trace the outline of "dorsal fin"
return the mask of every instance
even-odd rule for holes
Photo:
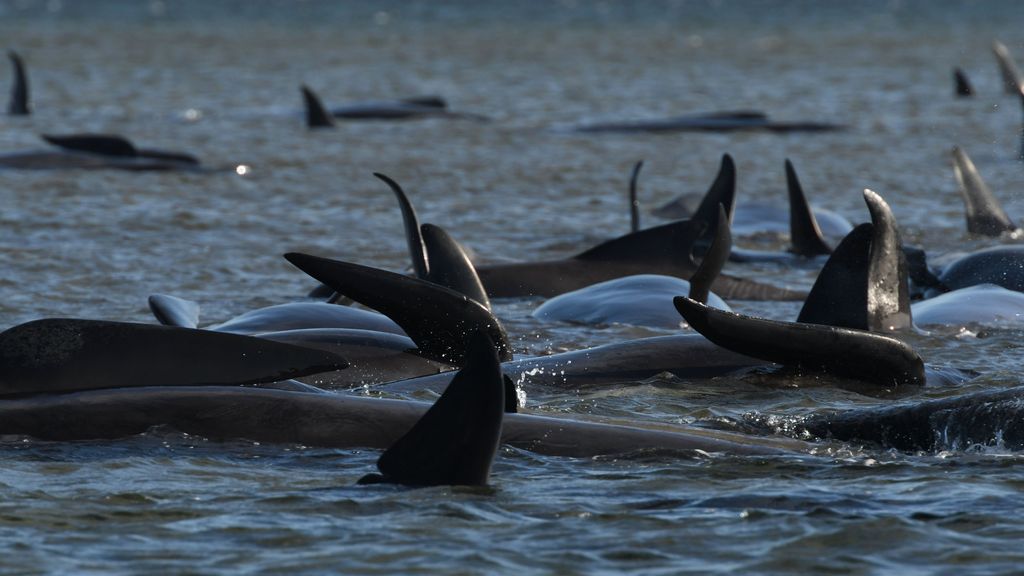
[[[992,43],[992,50],[997,60],[1001,74],[1005,92],[1009,94],[1021,95],[1021,74],[1015,63],[1013,58],[1008,49],[1004,44],[997,40]]]
[[[689,297],[694,300],[706,304],[710,293],[711,284],[718,276],[728,259],[731,252],[731,228],[723,205],[719,205],[719,212],[717,220],[715,236],[708,250],[704,255],[703,259],[689,281],[690,285]]]
[[[640,222],[639,207],[637,189],[637,185],[639,174],[644,164],[642,160],[635,163],[631,173],[629,184],[629,196],[631,223],[631,232],[637,232],[640,228]]]
[[[85,133],[59,136],[42,134],[42,138],[49,143],[64,149],[114,157],[136,157],[138,152],[134,145],[127,139],[118,135],[92,134]]]
[[[419,96],[401,99],[401,102],[408,104],[425,107],[432,108],[446,109],[448,105],[445,99],[439,96],[433,95],[427,95],[423,96]]]
[[[195,302],[164,294],[154,294],[149,296],[148,301],[149,308],[156,318],[162,325],[175,326],[187,328],[198,328],[200,306]]]
[[[715,344],[732,351],[771,362],[802,369],[815,369],[839,376],[850,377],[882,386],[922,385],[926,382],[923,361],[910,346],[896,339],[871,332],[813,324],[783,322],[751,317],[715,309],[685,297],[675,297],[674,304],[687,323]]]
[[[1017,228],[993,194],[982,178],[968,155],[960,147],[953,147],[952,154],[954,174],[958,184],[958,188],[964,202],[968,233],[989,236],[998,236],[1003,232],[1013,231]]]
[[[968,97],[973,95],[974,91],[972,86],[963,70],[956,66],[953,71],[955,91],[955,95],[959,97]]]
[[[908,277],[908,267],[897,222],[888,205],[881,196],[871,190],[865,189],[863,195],[871,216],[873,231],[869,261],[867,291],[868,313],[868,329],[874,331],[889,331],[906,329],[912,327]]]
[[[454,377],[444,392],[410,430],[397,440],[382,454],[377,463],[381,475],[369,475],[359,480],[361,484],[384,482],[420,486],[455,485],[487,485],[491,465],[499,445],[504,412],[505,384],[493,343],[483,332],[476,332],[469,337],[465,354],[466,364]]]
[[[430,281],[465,295],[489,310],[491,309],[490,301],[471,261],[462,246],[440,227],[432,224],[423,224],[420,229],[430,265],[426,279]]]
[[[868,326],[867,313],[867,292],[868,266],[873,225],[868,222],[855,227],[837,246],[821,270],[798,315],[797,322],[867,330]]]
[[[346,362],[334,353],[280,343],[253,337],[167,326],[88,320],[56,318],[34,321],[11,328],[0,334],[0,394],[51,393],[93,389],[144,386],[235,385],[275,381],[336,370],[347,366]]]
[[[792,164],[789,159],[785,159],[785,165],[790,211],[790,228],[791,244],[790,251],[795,254],[808,257],[827,254],[831,254],[831,249],[825,241]]]
[[[326,110],[317,94],[306,85],[302,85],[301,87],[306,115],[306,123],[308,128],[321,128],[332,127],[335,125],[333,116],[330,112]]]
[[[374,176],[387,184],[394,194],[399,204],[402,215],[406,238],[415,275],[419,278],[426,279],[429,274],[429,264],[428,255],[417,214],[406,194],[399,184],[384,174],[375,172]]]
[[[704,221],[682,220],[632,233],[604,242],[574,257],[576,259],[602,261],[633,261],[642,262],[646,261],[663,262],[667,261],[683,265],[693,265],[692,252],[694,244],[708,226]]]
[[[12,50],[7,53],[13,67],[13,81],[10,99],[8,106],[8,115],[30,115],[29,88],[27,76],[23,62],[19,54]]]
[[[735,204],[736,180],[736,170],[732,157],[728,154],[723,154],[718,172],[715,179],[691,218],[693,220],[706,223],[707,227],[704,236],[714,236],[719,204],[723,206],[730,222],[732,222]]]
[[[485,330],[497,347],[499,356],[503,361],[511,359],[512,353],[503,326],[486,308],[464,295],[431,282],[365,266],[298,253],[289,253],[284,256],[294,265],[339,293],[388,316],[402,328],[418,346],[422,354],[436,360],[456,365],[462,364],[466,343],[466,338],[476,330]]]

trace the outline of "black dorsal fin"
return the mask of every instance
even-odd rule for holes
[[[958,184],[958,189],[964,201],[968,233],[989,236],[998,236],[1002,233],[1012,231],[1017,228],[984,181],[971,160],[965,152],[959,147],[953,147],[952,155],[954,174]]]
[[[0,334],[0,394],[52,393],[105,388],[148,386],[234,385],[270,382],[336,370],[347,366],[346,362],[334,353],[233,334],[156,325],[59,318],[39,320],[13,327]]]
[[[44,140],[63,149],[115,157],[136,157],[138,152],[134,145],[127,139],[119,135],[97,134],[83,133],[85,134],[59,135],[41,135]]]
[[[808,257],[820,255],[831,254],[831,249],[825,241],[814,215],[812,209],[807,200],[794,168],[790,160],[786,158],[785,165],[790,211],[790,228],[791,244],[790,251],[795,254]]]
[[[148,301],[149,308],[159,322],[163,325],[174,326],[186,328],[198,328],[200,306],[195,302],[164,294],[154,294],[149,296]]]
[[[7,52],[13,68],[13,81],[10,99],[8,106],[8,115],[26,115],[30,114],[29,87],[27,76],[23,62],[19,54],[12,50]]]
[[[326,110],[317,94],[306,85],[302,85],[301,88],[306,116],[306,123],[308,128],[321,128],[332,127],[335,125],[333,116],[330,112]]]
[[[637,186],[639,174],[644,164],[643,160],[636,162],[632,170],[629,182],[629,196],[631,223],[631,232],[637,232],[640,228],[640,221],[638,197]]]
[[[674,304],[687,323],[715,344],[741,354],[795,368],[821,370],[837,376],[850,377],[880,386],[923,385],[925,381],[924,365],[919,355],[908,345],[893,338],[865,331],[812,324],[783,322],[751,317],[715,309],[685,297],[675,297]]]
[[[430,281],[465,295],[489,310],[491,309],[490,301],[471,261],[462,246],[440,227],[432,224],[423,224],[420,229],[430,265],[426,279]]]
[[[693,265],[692,254],[694,244],[707,228],[707,223],[690,220],[682,220],[632,233],[604,242],[574,257],[575,259],[601,261],[671,262],[680,265]]]
[[[374,176],[387,184],[394,194],[399,204],[402,215],[406,238],[415,275],[419,278],[424,279],[428,278],[430,266],[427,252],[417,214],[402,187],[396,182],[384,174],[375,172]]]
[[[868,329],[872,331],[890,331],[906,329],[912,327],[907,260],[903,250],[902,240],[895,217],[888,205],[881,196],[871,190],[865,189],[863,195],[871,215],[873,230],[869,261],[867,291],[868,313]]]
[[[1014,60],[1007,47],[1002,43],[997,40],[992,43],[992,50],[997,60],[999,67],[1006,94],[1021,95],[1021,74]]]
[[[493,343],[483,332],[476,332],[469,338],[465,354],[466,364],[454,377],[444,392],[410,430],[397,440],[382,454],[377,463],[381,474],[368,475],[358,482],[363,484],[384,482],[417,486],[462,485],[482,486],[487,484],[492,463],[500,442],[504,412],[505,384]]]
[[[704,233],[705,236],[714,236],[719,205],[723,206],[730,222],[732,222],[735,204],[736,182],[736,170],[732,157],[728,154],[723,154],[718,172],[715,179],[696,210],[690,219],[707,224],[707,229]]]
[[[294,265],[339,293],[386,315],[399,325],[417,345],[421,353],[433,359],[455,365],[463,363],[467,336],[478,330],[486,331],[497,347],[499,356],[503,361],[511,359],[512,353],[503,325],[486,308],[464,295],[431,282],[365,266],[298,253],[289,253],[284,256]]]
[[[718,276],[728,259],[731,252],[731,227],[723,205],[719,205],[719,211],[714,239],[700,264],[689,280],[690,286],[689,297],[694,300],[706,304],[710,293],[711,285]]]
[[[973,88],[964,71],[957,66],[953,71],[955,89],[954,94],[959,97],[968,97],[974,94]]]
[[[797,322],[867,330],[867,282],[873,224],[865,223],[857,226],[843,238],[821,270],[798,315]]]

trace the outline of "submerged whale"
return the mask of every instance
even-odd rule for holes
[[[792,132],[819,132],[846,129],[845,125],[836,123],[809,121],[772,121],[764,112],[741,110],[694,114],[658,119],[647,119],[601,122],[578,125],[571,128],[574,132],[593,133],[672,132],[697,131],[725,132],[730,131],[760,131],[785,133]]]
[[[361,102],[328,109],[314,91],[306,85],[301,85],[301,90],[303,98],[307,128],[327,128],[335,125],[335,119],[354,120],[403,120],[425,118],[440,118],[469,119],[481,121],[488,120],[485,116],[470,113],[454,112],[449,109],[446,101],[440,97],[432,96],[419,97],[390,101]]]
[[[117,169],[135,171],[158,171],[175,170],[204,171],[198,158],[188,153],[136,147],[131,141],[119,135],[97,134],[74,134],[70,135],[42,135],[43,139],[57,148],[53,149],[11,153],[0,155],[0,168],[37,169]]]

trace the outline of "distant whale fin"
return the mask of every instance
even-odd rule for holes
[[[972,86],[963,70],[959,68],[954,68],[953,72],[955,91],[955,95],[959,97],[968,97],[973,95],[974,91]]]
[[[401,102],[417,106],[432,108],[447,109],[448,105],[447,101],[442,97],[434,95],[427,95],[421,96],[407,98],[403,98]]]
[[[1004,86],[1004,89],[1007,94],[1021,95],[1022,78],[1021,74],[1015,63],[1013,58],[1008,49],[1004,44],[998,41],[993,41],[992,50],[997,60]]]
[[[959,147],[953,147],[952,154],[954,174],[958,184],[958,188],[964,202],[968,233],[989,236],[998,236],[1002,233],[1016,230],[1017,226],[1012,221],[984,181],[971,160],[965,152]]]
[[[138,157],[138,151],[131,141],[119,135],[95,134],[86,134],[58,135],[40,135],[44,140],[53,145],[69,150],[115,157]]]
[[[638,197],[637,190],[637,186],[639,174],[644,164],[643,160],[636,162],[632,170],[629,182],[629,196],[631,223],[631,232],[637,232],[640,228],[640,221]]]
[[[331,287],[337,292],[386,315],[398,324],[418,346],[421,353],[434,359],[456,365],[463,363],[467,336],[478,330],[485,330],[498,348],[499,357],[503,360],[511,359],[511,349],[503,326],[486,308],[464,295],[431,282],[365,266],[298,253],[285,254],[288,261],[314,278]]]
[[[606,241],[573,257],[580,260],[603,261],[671,262],[689,265],[693,265],[692,254],[694,244],[707,228],[707,222],[692,220],[683,220],[645,229]]]
[[[384,174],[375,172],[373,175],[389,186],[398,201],[402,215],[407,243],[410,253],[413,269],[417,278],[426,279],[429,274],[429,267],[428,254],[424,242],[418,217],[407,195],[399,184]]]
[[[830,254],[832,250],[826,243],[791,162],[786,158],[785,165],[790,211],[790,220],[791,252],[801,256],[812,256]]]
[[[12,50],[7,53],[13,67],[14,76],[8,110],[8,115],[26,115],[30,114],[29,92],[29,87],[24,65],[20,55]]]
[[[168,295],[158,294],[149,295],[148,302],[149,308],[159,322],[163,325],[174,326],[186,328],[198,328],[200,306],[195,302]]]
[[[302,85],[301,90],[303,97],[306,116],[306,123],[308,128],[319,128],[332,127],[335,125],[333,117],[325,108],[316,93],[306,85]]]
[[[724,206],[719,205],[719,212],[717,220],[715,236],[708,250],[704,255],[703,259],[689,281],[690,285],[689,297],[694,300],[706,304],[710,293],[711,285],[718,276],[728,259],[731,252],[731,233],[729,221]]]
[[[718,310],[684,297],[675,297],[673,303],[689,325],[714,343],[734,352],[795,368],[821,370],[837,376],[854,378],[881,386],[923,385],[925,381],[924,365],[919,355],[908,345],[893,338],[869,332],[814,324],[792,323],[756,318]]]
[[[386,482],[417,486],[464,485],[482,486],[487,484],[493,460],[499,446],[504,411],[505,383],[494,346],[485,333],[475,332],[469,339],[465,354],[466,364],[454,377],[442,395],[408,432],[392,444],[379,458],[377,466],[381,473],[365,476],[358,483],[363,484]]]
[[[855,227],[837,246],[819,273],[798,315],[797,322],[868,330],[867,307],[868,264],[873,227],[869,222]]]
[[[423,224],[420,229],[430,264],[427,280],[465,295],[490,311],[491,305],[488,296],[470,259],[460,244],[456,241],[441,227],[431,224]]]
[[[94,389],[145,386],[236,385],[275,381],[341,369],[348,363],[334,353],[275,342],[253,337],[167,326],[75,319],[43,319],[19,325],[0,333],[0,395],[65,392]]]

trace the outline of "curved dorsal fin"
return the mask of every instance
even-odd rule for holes
[[[868,269],[867,297],[868,307],[868,329],[874,331],[889,331],[905,329],[912,327],[908,277],[908,267],[897,222],[888,205],[881,196],[871,190],[865,189],[863,195],[871,216],[873,230]]]
[[[49,143],[64,149],[107,156],[120,157],[138,157],[138,152],[134,145],[127,139],[119,135],[97,134],[82,133],[84,134],[60,135],[40,135],[43,139]]]
[[[1000,70],[1005,92],[1009,94],[1021,95],[1021,74],[1015,63],[1013,58],[1008,49],[1004,44],[997,40],[992,43],[992,50],[997,60]]]
[[[459,366],[464,360],[466,338],[476,330],[485,330],[494,342],[503,361],[511,359],[512,353],[503,325],[486,308],[464,295],[431,282],[365,266],[298,253],[289,253],[284,256],[294,265],[339,293],[388,316],[406,332],[426,357]]]
[[[432,224],[423,224],[420,229],[430,265],[428,274],[425,279],[465,295],[490,310],[492,305],[472,263],[462,246],[440,227]]]
[[[689,280],[690,286],[689,297],[694,300],[706,304],[710,293],[711,284],[718,276],[728,259],[731,252],[731,231],[729,222],[724,206],[719,205],[719,211],[714,239],[699,266]]]
[[[335,124],[332,114],[326,110],[317,94],[305,84],[300,87],[303,96],[304,106],[306,114],[306,123],[308,128],[320,128],[333,127]]]
[[[806,257],[828,254],[832,251],[824,239],[792,164],[789,159],[785,159],[785,165],[790,211],[790,219],[791,253]]]
[[[973,95],[974,91],[972,86],[963,70],[956,66],[953,71],[955,91],[955,95],[959,97],[968,97]]]
[[[424,279],[428,278],[430,268],[427,249],[424,242],[417,214],[406,194],[399,184],[384,174],[376,172],[372,174],[389,186],[398,201],[402,215],[406,238],[415,275],[419,278]]]
[[[868,266],[873,225],[868,222],[855,227],[837,246],[819,273],[798,315],[797,322],[867,330],[867,296]]]
[[[839,376],[850,377],[882,386],[922,385],[926,382],[922,358],[908,345],[893,338],[865,331],[812,324],[783,322],[751,317],[715,309],[685,297],[675,297],[674,304],[688,324],[712,342],[729,350],[756,358],[800,369],[815,369]]]
[[[736,170],[732,157],[728,154],[723,154],[718,172],[715,179],[696,210],[690,219],[706,223],[708,228],[704,234],[713,236],[715,232],[714,228],[717,221],[719,205],[724,206],[729,222],[733,219],[735,203],[736,181]]]
[[[465,354],[466,364],[454,377],[444,392],[417,422],[379,457],[377,466],[381,473],[365,476],[358,483],[363,484],[384,482],[420,486],[455,485],[487,485],[491,465],[499,445],[504,414],[505,384],[493,342],[483,332],[476,332],[469,337]]]
[[[8,110],[8,115],[30,115],[29,90],[27,76],[23,62],[19,54],[10,49],[8,56],[13,67],[14,76]]]
[[[631,232],[637,232],[640,228],[640,222],[639,207],[637,189],[637,185],[639,174],[644,164],[643,160],[636,162],[632,170],[629,182],[629,196],[631,223]]]
[[[960,148],[955,146],[952,150],[953,167],[959,190],[964,202],[968,233],[989,236],[998,236],[1003,232],[1013,231],[1017,228],[993,194],[982,178],[968,155]]]
[[[148,297],[148,304],[151,311],[159,322],[163,325],[191,328],[198,328],[200,306],[195,302],[164,294],[153,294]]]

